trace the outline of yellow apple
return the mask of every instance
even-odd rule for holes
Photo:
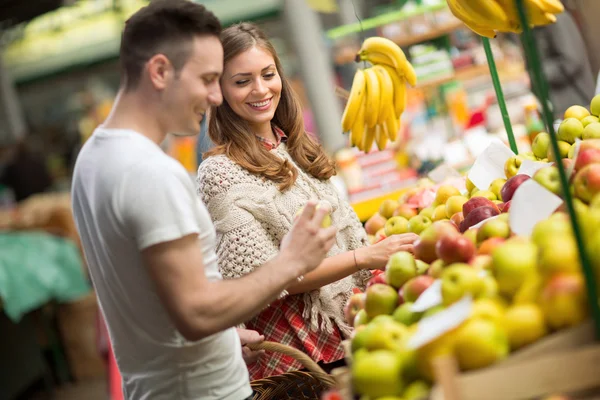
[[[437,206],[436,207],[432,216],[432,220],[433,222],[442,220],[447,219],[448,219],[446,215],[446,208],[445,204],[441,204]]]
[[[478,319],[487,319],[493,322],[498,324],[502,324],[505,312],[504,307],[498,302],[492,299],[488,298],[482,298],[476,300],[473,304],[473,310],[472,308],[471,318]]]
[[[466,185],[466,189],[469,193],[473,191],[476,187],[471,180],[467,178],[465,183]]]
[[[385,396],[400,396],[404,388],[404,383],[402,377],[403,361],[394,351],[384,350],[377,350],[362,355],[361,357],[355,359],[352,365],[352,378],[354,390],[357,394],[367,396],[370,398],[379,398]]]
[[[539,340],[547,334],[547,329],[544,315],[540,307],[535,303],[514,305],[507,309],[504,315],[503,327],[505,328],[510,344],[512,350],[515,350]]]
[[[493,193],[495,195],[496,199],[500,199],[501,197],[500,193],[502,188],[506,182],[508,180],[503,178],[499,178],[492,181],[492,182],[487,190]]]
[[[581,272],[581,267],[577,243],[572,235],[564,235],[562,236],[551,236],[547,238],[543,245],[539,247],[538,270],[544,275],[549,276],[559,272],[570,272],[574,273]]]
[[[448,199],[453,196],[457,196],[461,195],[460,191],[455,187],[451,185],[443,185],[438,188],[435,199],[434,203],[436,206],[445,204]]]
[[[543,289],[539,302],[545,316],[548,326],[553,329],[558,329],[570,327],[577,325],[583,322],[589,316],[587,299],[583,275],[579,274],[569,274],[561,273],[555,275],[548,281]]]
[[[573,118],[577,118],[575,119],[581,120],[586,117],[590,116],[590,112],[584,107],[579,105],[573,105],[566,110],[564,114],[564,119]]]
[[[492,321],[485,319],[470,319],[458,328],[456,335],[455,350],[455,354],[459,365],[462,370],[471,370],[486,367],[495,363],[507,357],[510,349],[508,338],[505,331],[497,324]]]
[[[469,200],[464,196],[460,195],[458,196],[453,196],[449,197],[445,204],[446,218],[450,218],[458,212],[462,212],[462,208],[463,204]]]
[[[422,216],[426,217],[431,220],[432,217],[435,210],[435,208],[434,206],[430,206],[430,207],[423,208],[419,213],[420,216]]]
[[[506,296],[514,296],[529,275],[536,272],[537,266],[537,256],[538,250],[536,245],[528,240],[519,237],[510,239],[496,247],[492,252],[493,268],[496,279],[498,283],[499,292]]]
[[[381,204],[379,210],[379,214],[385,218],[388,219],[392,217],[394,213],[394,212],[399,205],[398,201],[389,199],[385,199]]]

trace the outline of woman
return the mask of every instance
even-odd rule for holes
[[[332,222],[338,230],[336,243],[324,263],[285,292],[277,302],[269,306],[257,317],[247,322],[246,327],[262,333],[267,340],[283,343],[301,350],[318,362],[330,364],[343,359],[342,339],[350,334],[352,329],[344,320],[343,307],[355,287],[363,288],[370,275],[367,269],[383,269],[390,255],[401,250],[411,251],[416,235],[398,235],[367,248],[367,235],[352,208],[342,200],[330,180],[335,173],[334,164],[304,130],[301,107],[282,71],[276,52],[263,33],[255,25],[243,23],[224,30],[221,37],[224,49],[224,71],[221,81],[224,102],[210,111],[209,134],[216,147],[207,153],[198,171],[199,194],[211,213],[217,231],[219,264],[223,278],[233,278],[249,273],[276,254],[283,237],[292,225],[295,213],[311,198],[317,198],[332,209]],[[271,355],[248,367],[253,380],[301,368],[300,364],[287,356]]]

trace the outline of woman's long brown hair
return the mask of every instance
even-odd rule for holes
[[[256,46],[271,53],[282,82],[281,98],[271,123],[282,130],[287,136],[287,146],[290,156],[300,168],[314,177],[323,180],[328,179],[336,173],[334,162],[329,158],[320,145],[306,134],[300,103],[289,82],[283,74],[281,64],[274,48],[265,35],[256,25],[248,23],[240,23],[224,30],[221,35],[224,52],[224,65],[237,55]],[[211,108],[210,113],[208,131],[209,136],[216,146],[204,154],[205,158],[212,155],[223,154],[250,172],[267,178],[279,184],[279,189],[283,191],[291,187],[295,182],[298,172],[292,163],[269,152],[256,138],[248,123],[235,113],[225,99],[220,106]]]

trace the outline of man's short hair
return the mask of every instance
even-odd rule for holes
[[[122,36],[120,52],[120,59],[123,77],[123,84],[126,89],[133,89],[138,85],[145,63],[156,54],[164,54],[173,65],[176,72],[180,71],[190,56],[194,37],[204,35],[211,35],[219,37],[222,28],[218,18],[202,5],[186,0],[154,0],[148,5],[139,10],[126,21]]]

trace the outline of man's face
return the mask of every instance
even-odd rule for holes
[[[208,109],[212,106],[216,106],[222,104],[222,97],[219,79],[223,71],[223,49],[218,37],[210,35],[194,38],[190,56],[178,74],[172,74],[168,81],[162,94],[162,99],[165,106],[165,127],[169,133],[181,136],[190,136],[197,135],[200,131],[200,125]]]

